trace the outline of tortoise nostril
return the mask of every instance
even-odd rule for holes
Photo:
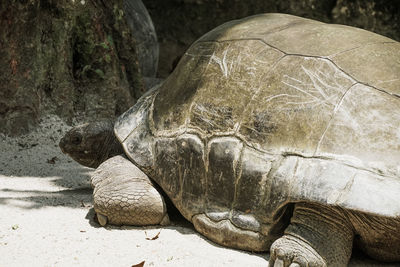
[[[65,138],[64,137],[60,140],[59,145],[59,146],[62,152],[65,153],[64,150],[65,152]]]

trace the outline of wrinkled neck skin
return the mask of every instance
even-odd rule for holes
[[[114,120],[104,120],[101,121],[80,125],[73,128],[61,139],[59,145],[63,153],[67,154],[73,159],[82,165],[93,168],[97,168],[100,164],[109,158],[123,153],[123,148],[116,138],[113,130]]]

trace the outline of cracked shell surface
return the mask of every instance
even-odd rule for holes
[[[400,43],[382,36],[363,30],[341,25],[332,25],[284,14],[264,14],[226,23],[205,35],[192,45],[183,57],[175,70],[165,82],[145,95],[136,105],[120,117],[115,126],[115,132],[130,159],[159,184],[186,218],[192,221],[198,231],[222,244],[229,244],[243,238],[243,231],[251,231],[248,235],[250,249],[263,250],[282,232],[292,203],[307,201],[337,206],[376,215],[400,218]],[[220,236],[215,229],[219,229],[226,234]]]

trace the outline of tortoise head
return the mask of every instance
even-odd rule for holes
[[[75,127],[68,131],[60,141],[59,145],[63,153],[68,155],[73,159],[82,165],[89,167],[95,168],[110,157],[124,153],[122,147],[114,135],[113,128],[113,121],[109,120],[83,124]]]

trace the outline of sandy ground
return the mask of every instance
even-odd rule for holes
[[[91,202],[92,198],[92,191],[89,184],[89,176],[93,170],[81,166],[62,154],[58,147],[58,140],[69,127],[56,117],[46,117],[36,131],[28,135],[17,138],[0,137],[0,266],[115,266],[130,266],[145,261],[144,266],[267,266],[268,254],[257,254],[224,248],[213,243],[195,232],[192,226],[181,218],[175,218],[172,225],[167,227],[100,227],[94,220],[94,213]],[[352,258],[351,266],[400,266],[395,264],[378,264],[359,256]],[[150,240],[158,235],[158,239]]]

